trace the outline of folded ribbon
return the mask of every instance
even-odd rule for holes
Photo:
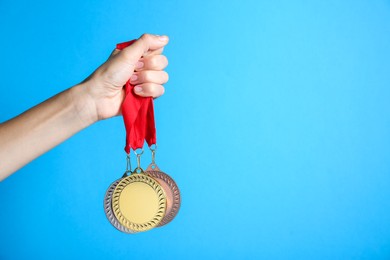
[[[154,112],[153,97],[140,97],[134,93],[134,86],[130,84],[130,80],[128,80],[125,85],[125,97],[122,106],[122,113],[126,130],[126,144],[125,149],[126,153],[130,153],[130,148],[134,150],[142,148],[145,139],[149,146],[156,144],[156,132],[154,116]],[[117,44],[116,47],[118,50],[122,50],[135,42],[135,40]]]

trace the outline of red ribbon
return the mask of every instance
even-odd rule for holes
[[[156,132],[154,116],[154,112],[153,97],[140,97],[134,93],[134,86],[130,84],[130,80],[128,80],[125,85],[125,97],[122,106],[122,113],[126,130],[126,143],[125,150],[128,154],[130,152],[130,148],[134,150],[142,148],[145,139],[149,146],[156,144]],[[131,41],[117,44],[116,47],[119,51],[129,46],[137,40],[133,40]]]

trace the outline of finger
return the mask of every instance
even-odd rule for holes
[[[145,83],[149,83],[164,84],[168,81],[169,77],[167,72],[163,71],[159,71],[148,70],[144,71],[136,72],[131,76],[130,81],[130,83],[134,85]]]
[[[114,50],[108,61],[101,66],[100,72],[111,77],[115,76],[115,80],[114,84],[118,86],[122,86],[128,79],[131,75],[131,72],[133,72],[138,61],[142,57],[145,52],[157,50],[163,48],[167,44],[169,40],[167,36],[159,36],[147,34],[144,34],[137,40],[131,45],[127,47],[120,51],[118,50]]]
[[[162,54],[162,53],[164,49],[164,47],[158,49],[157,50],[149,51],[143,55],[143,57],[155,55],[158,55]]]
[[[143,34],[142,36],[131,45],[122,50],[118,56],[119,56],[128,63],[130,64],[134,64],[145,54],[149,51],[152,51],[157,50],[162,48],[168,43],[169,39],[167,36],[160,36],[148,34]]]
[[[165,55],[154,55],[152,56],[148,56],[140,59],[136,64],[136,71],[149,70],[163,70],[168,65],[168,61]]]
[[[143,97],[151,97],[156,98],[164,94],[165,89],[164,88],[162,85],[153,83],[145,83],[134,86],[134,90],[135,94],[136,94]]]

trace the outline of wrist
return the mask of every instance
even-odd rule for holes
[[[89,87],[88,85],[89,83],[87,80],[69,89],[69,91],[73,106],[74,110],[75,116],[79,118],[84,128],[98,121],[98,115],[95,102],[93,98],[88,91]]]

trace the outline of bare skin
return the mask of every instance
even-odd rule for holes
[[[129,78],[135,87],[135,94],[145,97],[150,96],[155,98],[161,96],[164,92],[163,84],[168,81],[168,75],[164,70],[168,63],[168,59],[162,54],[164,46],[170,41],[167,36],[144,34],[130,46],[120,51],[115,49],[107,61],[100,66],[94,73],[81,83],[62,92],[10,120],[0,124],[0,180],[4,179],[31,161],[59,144],[81,130],[98,121],[120,115],[124,94],[123,86]]]

